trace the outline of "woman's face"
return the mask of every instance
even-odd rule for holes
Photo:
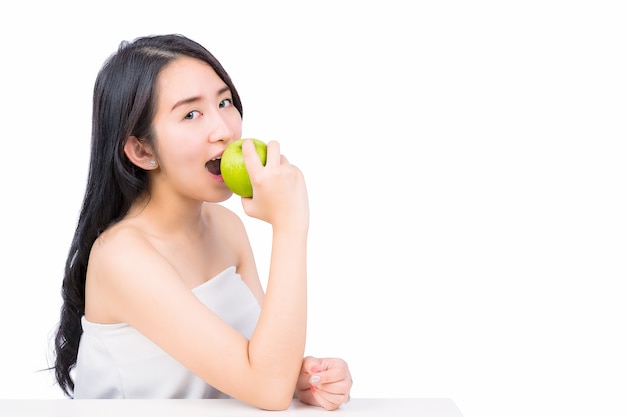
[[[163,69],[157,80],[157,107],[153,124],[156,140],[159,168],[153,183],[153,194],[160,187],[167,187],[173,192],[192,199],[217,202],[226,200],[233,194],[225,185],[221,176],[210,171],[211,165],[215,165],[215,158],[220,157],[228,144],[241,137],[242,127],[241,115],[233,104],[231,92],[227,86],[207,63],[193,58],[183,57],[175,60]]]

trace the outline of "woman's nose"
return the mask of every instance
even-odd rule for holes
[[[208,138],[210,142],[229,141],[233,136],[233,129],[229,122],[228,118],[223,117],[219,114],[215,114],[209,121],[209,129]]]

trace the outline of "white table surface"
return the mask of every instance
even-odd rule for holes
[[[349,403],[336,410],[330,412],[321,408],[306,405],[295,399],[287,410],[278,412],[261,410],[235,400],[129,400],[86,400],[46,399],[39,400],[11,399],[0,400],[0,416],[15,417],[83,417],[166,417],[255,416],[324,416],[328,417],[349,416],[361,416],[402,417],[406,416],[417,417],[464,417],[451,399],[443,398],[400,398],[396,399],[384,398],[353,398]]]

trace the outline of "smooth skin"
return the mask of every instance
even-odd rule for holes
[[[182,56],[161,71],[157,85],[158,101],[153,126],[156,138],[154,149],[140,138],[129,136],[124,149],[127,157],[136,165],[150,172],[150,193],[137,200],[125,217],[101,234],[92,247],[86,281],[86,319],[99,324],[127,322],[212,386],[236,398],[263,409],[280,410],[288,407],[295,392],[302,402],[333,410],[347,401],[352,382],[347,364],[339,358],[304,358],[307,305],[306,249],[309,220],[308,197],[303,173],[281,154],[279,143],[268,142],[267,163],[262,165],[250,141],[244,142],[243,153],[254,190],[254,198],[242,199],[245,214],[272,224],[272,249],[266,293],[262,289],[250,243],[242,221],[236,214],[219,204],[233,195],[221,178],[210,173],[205,167],[206,162],[221,155],[228,144],[241,137],[241,116],[234,106],[227,86],[205,62]],[[190,290],[213,277],[233,264],[262,307],[257,327],[249,340],[230,327],[196,298]]]

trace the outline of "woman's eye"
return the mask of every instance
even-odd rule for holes
[[[190,120],[194,119],[198,117],[203,114],[200,111],[194,110],[185,115],[184,119],[189,120]]]
[[[227,107],[231,105],[232,105],[232,99],[228,98],[229,99],[225,99],[221,101],[220,100],[219,107],[222,108]]]

